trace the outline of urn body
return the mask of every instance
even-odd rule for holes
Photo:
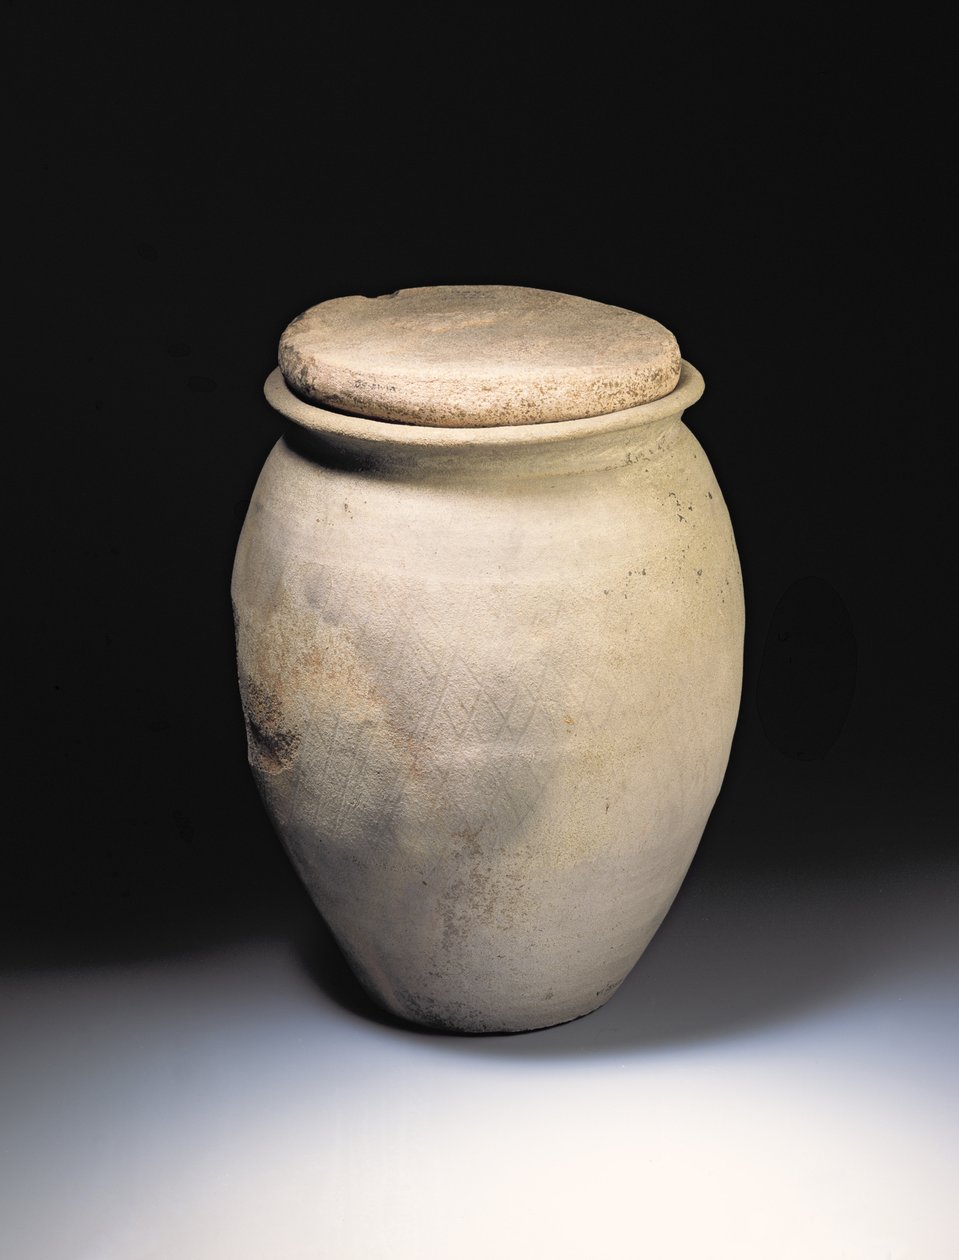
[[[291,422],[261,472],[239,541],[232,584],[239,676],[252,770],[270,817],[290,857],[360,981],[382,1006],[414,1023],[469,1032],[519,1031],[560,1023],[602,1006],[634,966],[679,889],[722,783],[740,703],[744,613],[740,569],[729,516],[708,459],[681,417],[703,390],[699,373],[686,363],[676,390],[655,402],[591,419],[470,430],[402,425],[330,412],[293,396],[277,371],[267,383],[267,399]]]

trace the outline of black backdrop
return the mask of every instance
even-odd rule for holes
[[[255,477],[281,427],[260,394],[283,327],[301,309],[330,297],[436,283],[511,283],[560,290],[640,310],[667,325],[707,380],[707,396],[686,418],[715,466],[740,543],[749,616],[743,709],[727,781],[694,871],[801,873],[813,866],[847,880],[863,869],[949,859],[953,628],[946,593],[954,583],[951,348],[947,229],[952,183],[942,33],[915,18],[905,30],[871,15],[852,25],[805,10],[755,19],[632,12],[628,28],[597,9],[523,31],[505,8],[431,15],[311,12],[139,8],[126,15],[7,4],[7,296],[7,556],[14,573],[7,707],[14,758],[4,826],[3,931],[15,965],[129,955],[300,923],[306,904],[267,826],[249,776],[235,680],[228,590],[233,548]]]

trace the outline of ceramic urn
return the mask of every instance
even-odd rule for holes
[[[703,380],[662,324],[632,311],[564,294],[508,286],[448,286],[325,301],[295,318],[283,334],[265,397],[287,423],[258,480],[238,544],[232,583],[239,679],[251,765],[264,805],[289,856],[362,985],[385,1009],[415,1024],[479,1034],[529,1030],[568,1021],[606,1003],[635,965],[678,891],[721,787],[740,702],[744,616],[741,576],[729,515],[706,455],[681,418],[703,393]]]

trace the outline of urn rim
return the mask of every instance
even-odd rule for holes
[[[465,427],[409,424],[334,411],[303,400],[291,391],[278,365],[268,376],[264,386],[264,395],[272,408],[299,428],[334,442],[340,440],[386,450],[393,448],[446,450],[519,448],[565,442],[631,430],[655,421],[662,421],[681,414],[700,399],[706,387],[701,372],[683,358],[679,380],[673,391],[657,399],[622,410],[589,417],[524,424]]]

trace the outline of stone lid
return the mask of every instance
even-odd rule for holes
[[[289,388],[307,402],[360,416],[422,426],[473,427],[528,424],[605,415],[652,401],[672,392],[679,380],[681,361],[676,337],[659,323],[635,312],[578,297],[525,287],[483,285],[412,288],[376,298],[356,296],[328,300],[307,310],[290,323],[280,339],[279,366]]]

